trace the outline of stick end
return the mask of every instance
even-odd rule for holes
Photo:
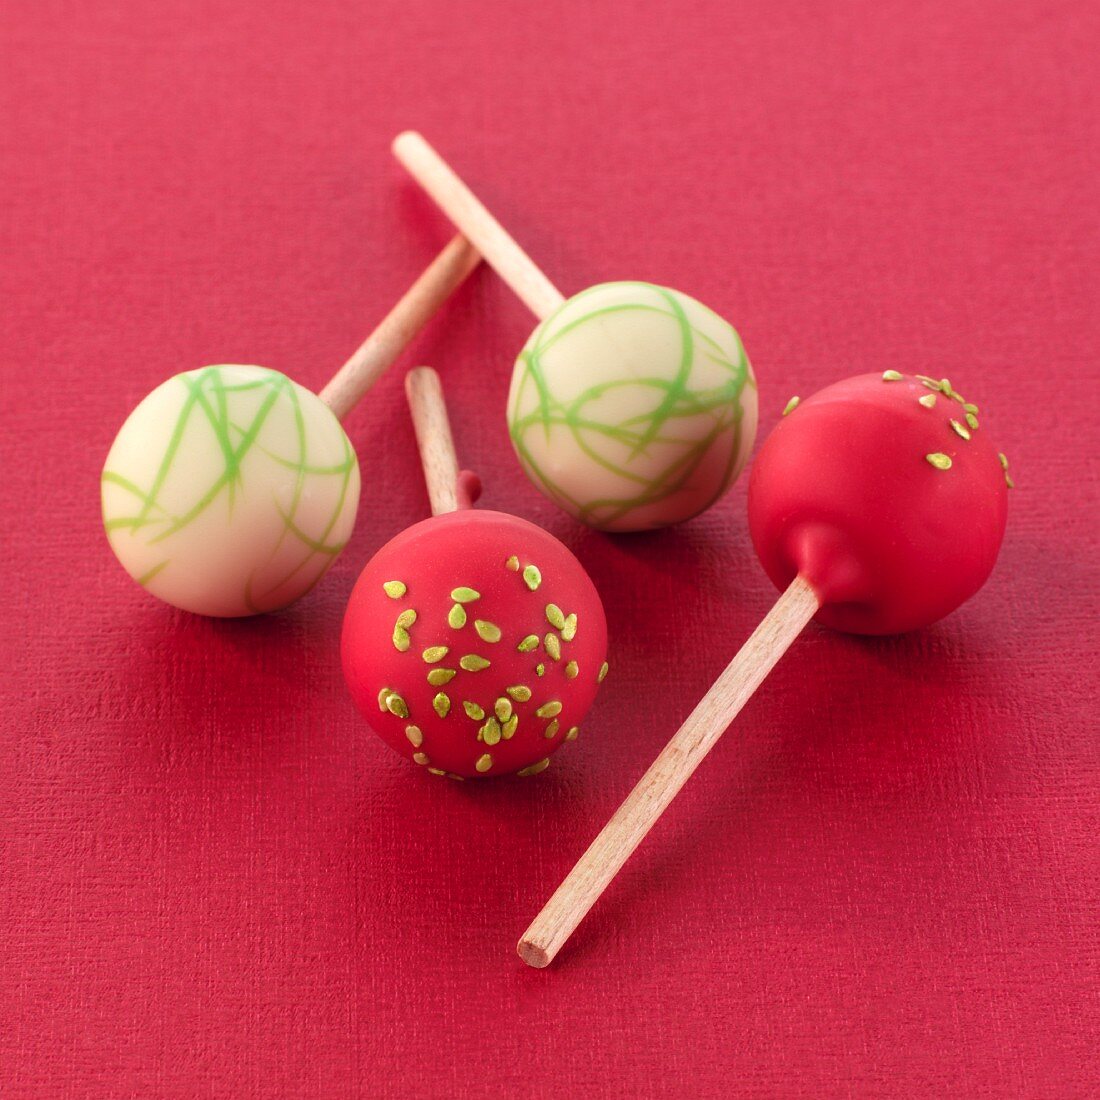
[[[540,969],[547,967],[552,960],[552,956],[543,948],[522,937],[517,946],[517,952],[520,958],[530,967]]]
[[[424,139],[418,131],[412,130],[406,130],[398,134],[393,140],[391,144],[391,151],[400,159],[402,152],[408,150],[412,147],[424,143]]]

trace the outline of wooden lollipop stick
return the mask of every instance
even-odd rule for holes
[[[459,495],[459,468],[439,375],[431,367],[416,367],[406,375],[405,386],[433,515],[456,511],[460,506]]]
[[[634,788],[520,939],[517,948],[520,957],[533,968],[548,965],[734,718],[821,605],[810,584],[800,576],[793,581]]]
[[[564,297],[459,177],[418,132],[408,131],[399,135],[392,144],[394,155],[462,233],[471,241],[484,258],[541,321],[562,304]]]
[[[343,419],[437,311],[443,303],[461,284],[477,265],[481,257],[471,243],[460,235],[452,239],[318,395],[339,419]]]

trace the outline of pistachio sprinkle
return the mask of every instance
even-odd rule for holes
[[[446,656],[449,651],[449,647],[445,646],[432,646],[423,650],[422,655],[424,662],[431,664],[436,664]]]
[[[467,623],[467,614],[464,607],[457,603],[452,606],[447,616],[448,625],[454,629],[461,629]]]
[[[937,452],[928,454],[925,457],[926,461],[935,468],[942,470],[947,470],[951,468],[952,464],[951,458],[946,454]]]
[[[445,777],[447,773],[442,769],[437,768],[433,767],[428,767],[428,771],[430,774],[442,777]]]
[[[396,621],[396,626],[407,629],[415,623],[417,619],[417,612],[412,609],[407,609],[399,614]]]
[[[609,670],[609,666],[607,661],[604,661],[599,671],[597,678],[597,683],[602,683],[606,676]]]
[[[408,740],[415,748],[419,748],[423,742],[423,734],[418,726],[411,724],[406,727],[405,733]]]
[[[1009,465],[1007,457],[1004,453],[998,453],[998,460],[1002,468],[1007,471]]]
[[[499,697],[494,704],[494,712],[498,720],[502,723],[506,722],[512,715],[513,711],[513,705],[511,699],[504,697]]]
[[[510,740],[518,728],[518,723],[519,719],[518,715],[514,714],[502,725],[502,735],[505,740]]]
[[[965,415],[965,418],[968,425],[972,430],[978,430],[979,426],[978,418],[972,413],[968,411]]]
[[[387,687],[383,687],[378,694],[377,698],[380,711],[384,712],[387,710],[386,701],[393,692],[393,690]]]
[[[402,582],[398,580],[385,581],[382,586],[387,596],[395,600],[403,597],[407,591],[407,586]]]
[[[475,654],[463,655],[459,662],[461,668],[466,671],[475,672],[490,667],[491,662],[487,659]]]
[[[800,402],[800,397],[796,395],[790,398],[783,410],[781,415],[785,417],[786,416],[793,412]]]
[[[964,402],[963,406],[965,411],[976,416],[980,412],[979,408],[976,404],[969,402]]]
[[[420,752],[414,753],[412,758],[414,762],[420,765],[426,765],[430,763],[430,759],[427,754]]]
[[[500,724],[495,717],[489,717],[479,731],[479,739],[491,747],[499,744],[502,737],[502,730]]]
[[[539,644],[539,639],[537,635],[531,634],[522,639],[516,647],[518,652],[528,652],[537,648]]]
[[[900,372],[891,369],[883,372],[882,378],[885,382],[902,380],[903,376]]]
[[[941,392],[942,388],[940,382],[937,381],[926,376],[917,376],[923,385],[928,388],[937,392]]]
[[[510,697],[518,702],[525,702],[530,700],[532,694],[530,689],[524,685],[514,685],[506,688],[506,692]]]
[[[575,741],[579,735],[579,727],[573,726],[566,733],[564,740],[569,741]]]
[[[475,621],[474,625],[477,633],[481,639],[489,643],[496,643],[500,641],[502,636],[501,629],[495,624],[489,621],[479,619]]]
[[[929,393],[919,398],[917,402],[926,408],[930,409],[934,408],[936,401],[936,395],[933,393]]]
[[[1004,475],[1006,486],[1010,489],[1015,489],[1015,483],[1013,479],[1009,473],[1006,470]]]
[[[516,555],[512,555],[505,561],[505,567],[509,570],[515,572],[519,570],[520,564],[519,559]]]
[[[537,590],[541,583],[542,579],[541,573],[537,566],[532,564],[525,567],[522,574],[524,582],[531,591]]]
[[[971,437],[969,430],[958,421],[954,419],[950,419],[949,423],[952,429],[963,439],[969,441]]]
[[[553,603],[548,603],[545,608],[545,615],[547,620],[555,629],[560,630],[564,628],[565,622],[565,616],[559,607]]]
[[[547,633],[544,638],[544,645],[548,655],[553,660],[559,660],[561,656],[560,640],[554,633]]]
[[[566,665],[564,669],[564,677],[569,680],[576,678],[579,672],[579,666],[577,660],[570,660]]]
[[[536,710],[536,715],[541,718],[552,718],[560,714],[562,707],[562,703],[557,700],[551,700],[544,704]]]
[[[527,777],[537,775],[546,769],[550,764],[550,759],[548,757],[518,771],[517,775],[521,777]]]
[[[392,641],[395,648],[400,652],[405,652],[411,647],[411,639],[407,630],[400,626],[395,626],[392,637]]]
[[[541,661],[535,667],[535,672],[538,677],[542,677],[545,672],[545,666]]]
[[[460,604],[466,604],[480,599],[480,593],[469,587],[461,586],[454,588],[450,594],[452,600]]]
[[[386,700],[386,709],[395,716],[403,719],[407,719],[409,715],[408,707],[403,698],[396,693],[391,693]]]
[[[441,667],[432,669],[427,674],[427,680],[430,685],[438,687],[444,686],[452,680],[458,671],[454,669]]]
[[[444,718],[448,715],[451,705],[450,697],[445,692],[438,692],[433,699],[433,708],[439,717]]]
[[[463,701],[463,708],[468,717],[476,721],[482,721],[485,717],[485,713],[482,707],[475,703],[470,701]]]
[[[486,773],[493,767],[493,758],[488,752],[479,757],[475,764],[476,770],[480,773]]]
[[[551,739],[557,734],[559,727],[559,722],[557,718],[553,718],[544,730],[544,737],[547,739]]]
[[[572,613],[567,616],[561,629],[561,636],[564,641],[569,642],[573,641],[576,635],[577,629],[577,617],[576,613]]]

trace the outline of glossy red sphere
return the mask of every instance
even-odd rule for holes
[[[603,607],[593,583],[572,553],[544,530],[516,517],[496,512],[465,510],[428,519],[402,532],[378,551],[362,572],[349,601],[342,636],[343,667],[350,692],[372,728],[396,751],[436,772],[471,778],[538,769],[563,742],[575,738],[606,670],[607,631]]]
[[[769,577],[782,589],[800,572],[807,577],[823,601],[817,620],[836,629],[863,634],[888,634],[923,627],[950,613],[979,589],[993,569],[1006,525],[1006,473],[977,406],[962,399],[945,380],[867,374],[842,381],[801,402],[774,429],[760,450],[750,478],[748,508],[753,544]]]

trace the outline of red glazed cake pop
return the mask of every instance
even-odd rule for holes
[[[464,777],[536,774],[548,765],[550,755],[565,741],[574,739],[606,672],[607,623],[599,596],[583,567],[564,545],[536,525],[505,513],[470,510],[462,492],[440,507],[433,493],[433,517],[406,529],[381,548],[365,567],[351,595],[343,626],[342,654],[345,677],[353,699],[374,730],[393,749],[436,774]],[[441,467],[421,444],[427,477],[454,485],[457,472],[447,430]],[[434,391],[423,400],[440,400],[437,378],[413,372]],[[429,443],[440,441],[441,404]],[[410,374],[410,402],[417,403],[416,387]]]
[[[978,407],[957,394],[948,381],[890,372],[857,376],[832,385],[793,407],[769,436],[754,463],[747,500],[753,544],[768,576],[782,590],[800,573],[811,584],[823,605],[815,617],[829,627],[860,634],[889,634],[923,627],[950,613],[979,589],[993,568],[1005,529],[1007,492],[1004,462],[980,424]]]

